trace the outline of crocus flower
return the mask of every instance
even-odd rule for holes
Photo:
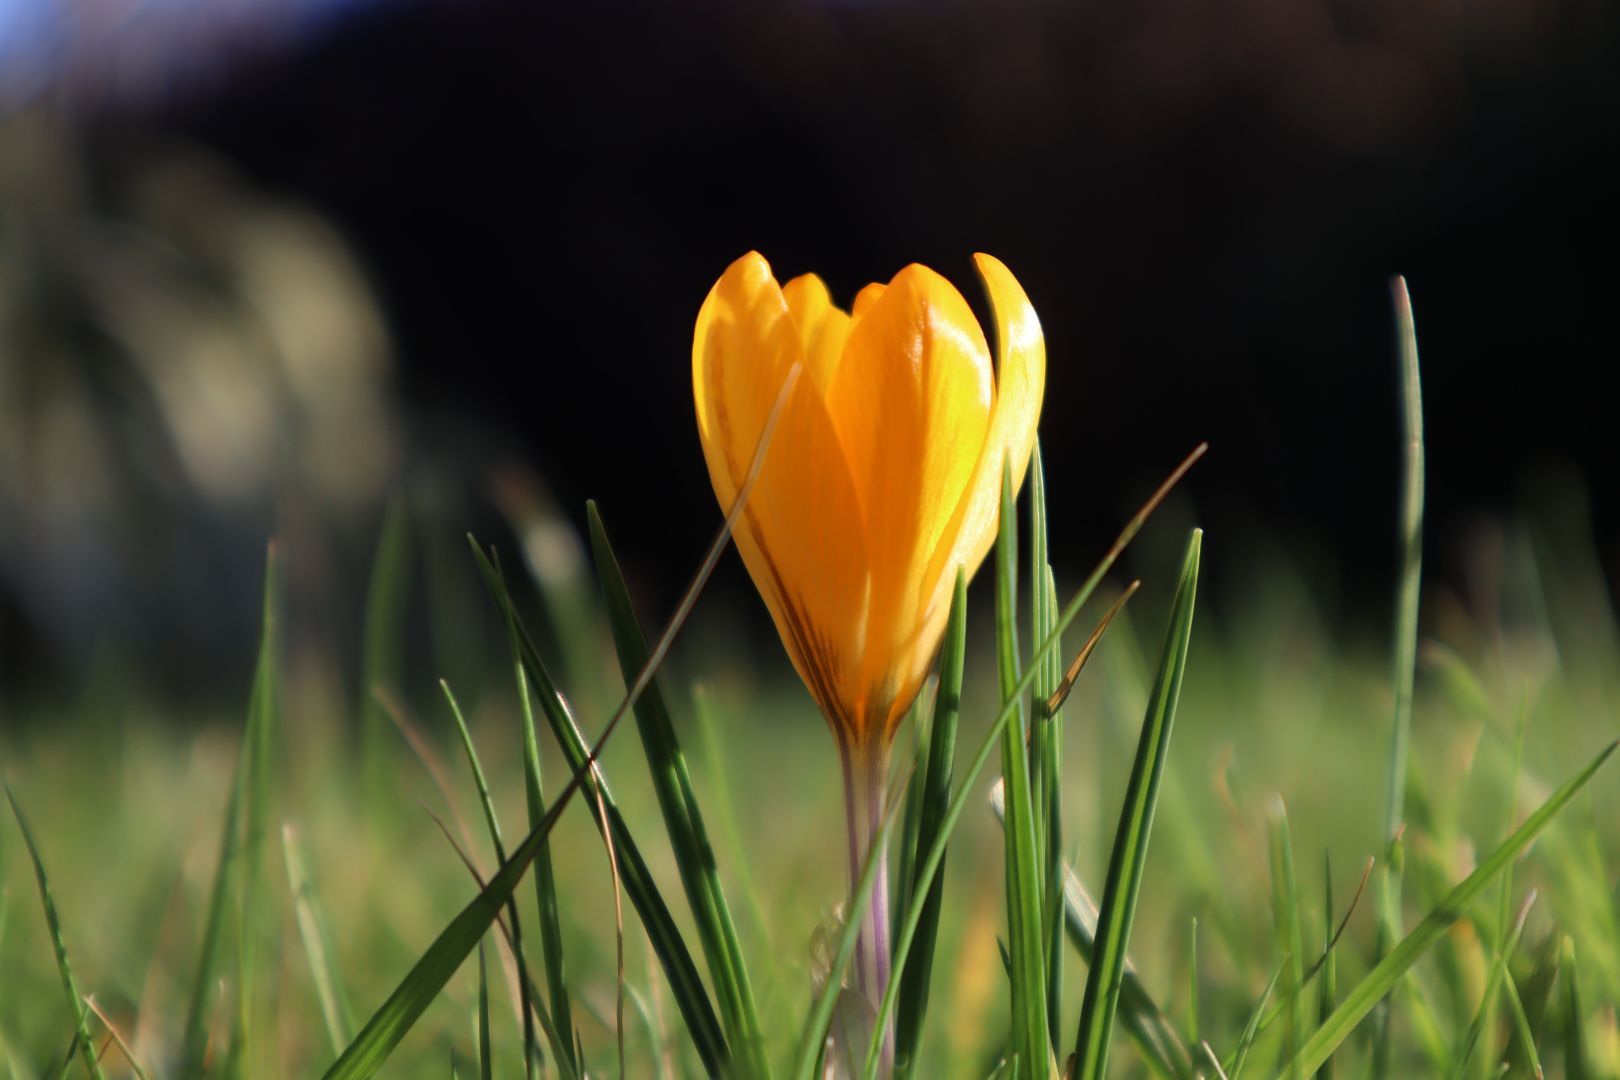
[[[977,318],[956,288],[929,268],[910,264],[885,285],[867,285],[848,313],[833,305],[823,281],[809,274],[779,285],[764,257],[751,252],[734,262],[715,284],[698,314],[693,351],[693,380],[699,431],[713,487],[722,507],[729,510],[742,487],[765,422],[794,363],[803,362],[803,373],[785,404],[751,496],[734,530],[736,543],[796,669],[832,727],[844,766],[852,880],[880,818],[889,742],[922,684],[940,643],[957,572],[974,573],[996,538],[1004,462],[1019,485],[1033,449],[1044,384],[1044,341],[1038,320],[1021,286],[1003,264],[986,254],[975,257],[996,321],[996,366]],[[876,1001],[887,978],[886,889],[881,877],[862,937],[859,984]]]

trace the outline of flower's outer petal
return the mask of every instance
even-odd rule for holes
[[[988,347],[975,317],[958,290],[935,272],[914,264],[902,270],[856,320],[826,399],[862,506],[872,587],[862,679],[869,725],[885,726],[910,704],[932,658],[896,655],[913,640],[923,608],[925,576],[934,551],[951,540],[947,530],[977,467],[992,409],[992,371]]]
[[[852,735],[851,705],[861,654],[867,592],[867,573],[860,508],[839,439],[812,379],[801,377],[782,413],[750,500],[735,530],[736,546],[768,607],[794,665],[841,739]],[[729,511],[745,479],[761,434],[787,375],[802,355],[798,327],[765,259],[752,252],[732,264],[711,291],[698,314],[693,347],[693,386],[700,436],[712,483],[722,508]]]
[[[1046,361],[1044,339],[1038,318],[1025,293],[1010,271],[996,258],[980,253],[974,258],[994,310],[997,345],[997,391],[989,429],[975,473],[951,529],[954,541],[937,552],[928,572],[927,588],[932,598],[927,610],[948,607],[958,565],[970,576],[977,570],[994,542],[998,529],[1003,460],[1010,464],[1015,494],[1021,487],[1034,446],[1044,391]]]
[[[783,288],[783,294],[797,327],[808,374],[814,382],[817,392],[824,397],[843,352],[852,322],[851,317],[831,303],[830,294],[821,279],[812,273],[793,278]]]

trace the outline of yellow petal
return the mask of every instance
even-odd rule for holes
[[[992,374],[988,346],[970,308],[955,288],[933,271],[914,265],[904,269],[864,307],[855,322],[826,398],[862,509],[872,592],[861,681],[863,709],[875,723],[887,725],[910,703],[931,659],[898,655],[911,649],[924,613],[926,574],[936,549],[950,544],[949,527],[978,465],[992,406]]]
[[[1038,318],[1023,289],[1005,265],[990,255],[975,254],[975,261],[990,298],[996,324],[997,354],[997,390],[989,427],[972,480],[951,527],[955,540],[937,553],[928,575],[935,608],[948,603],[958,565],[971,577],[987,554],[997,534],[1003,461],[1010,464],[1015,493],[1020,490],[1034,446],[1044,390],[1045,364],[1044,338]]]
[[[794,278],[783,287],[783,295],[796,324],[808,372],[819,394],[824,396],[843,351],[852,322],[850,316],[833,305],[826,286],[817,275],[807,274]]]
[[[847,706],[855,697],[867,598],[867,572],[860,507],[838,437],[812,379],[801,378],[782,414],[751,497],[734,533],[739,551],[776,624],[792,661],[841,739],[857,729]],[[732,264],[711,291],[698,316],[693,345],[693,383],[699,431],[712,483],[722,507],[729,511],[744,480],[765,423],[787,375],[803,354],[798,325],[765,259],[752,252]]]
[[[870,283],[857,293],[852,309],[853,318],[857,320],[861,318],[884,292],[886,287],[879,283]]]

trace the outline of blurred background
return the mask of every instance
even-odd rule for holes
[[[969,254],[992,251],[1014,268],[1042,316],[1051,362],[1043,426],[1059,567],[1082,573],[1141,498],[1199,439],[1213,444],[1173,511],[1208,528],[1207,596],[1233,616],[1255,602],[1255,573],[1289,563],[1333,626],[1383,636],[1392,606],[1400,444],[1389,277],[1409,276],[1423,355],[1429,455],[1428,589],[1488,624],[1497,601],[1489,584],[1523,521],[1596,555],[1611,587],[1620,568],[1620,505],[1613,486],[1620,174],[1620,9],[1605,0],[1158,0],[1142,4],[869,0],[593,4],[526,0],[0,0],[0,697],[29,696],[116,668],[168,692],[239,697],[252,660],[263,540],[274,532],[289,546],[293,616],[350,664],[383,508],[394,492],[455,560],[464,529],[509,546],[512,514],[553,525],[526,538],[539,563],[567,567],[586,496],[600,500],[649,616],[670,610],[719,520],[696,440],[688,387],[691,324],[706,290],[733,257],[757,247],[783,277],[815,270],[846,304],[859,286],[921,260],[953,278],[982,311]],[[747,626],[769,625],[733,559],[714,585]]]

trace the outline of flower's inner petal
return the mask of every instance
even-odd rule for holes
[[[852,308],[853,319],[859,320],[882,295],[886,291],[886,286],[880,283],[870,283],[859,291],[856,296]]]
[[[822,399],[809,378],[802,376],[781,416],[752,495],[734,533],[738,548],[772,615],[796,669],[837,731],[850,734],[856,728],[848,702],[854,701],[868,593],[861,509],[838,437]],[[757,443],[786,376],[801,356],[799,329],[766,261],[755,252],[734,262],[711,291],[699,313],[693,346],[693,379],[700,435],[713,486],[723,507],[730,509],[746,477]]]
[[[817,275],[807,274],[792,279],[783,288],[783,294],[797,327],[803,355],[811,378],[818,394],[824,397],[842,354],[852,323],[849,315],[832,304],[827,287]]]
[[[903,270],[859,312],[828,394],[828,405],[854,481],[866,528],[866,549],[873,585],[862,679],[870,712],[908,704],[931,658],[900,654],[914,638],[927,598],[923,593],[924,577],[936,548],[949,545],[948,529],[974,474],[990,418],[993,394],[989,351],[976,319],[958,291],[935,272],[913,265]]]
[[[976,254],[975,261],[990,298],[996,324],[997,352],[997,387],[994,408],[973,477],[947,533],[952,542],[935,553],[925,576],[933,607],[947,607],[957,567],[963,567],[970,578],[986,556],[997,535],[1003,461],[1010,465],[1015,493],[1020,489],[1034,447],[1043,394],[1046,362],[1043,332],[1035,312],[1020,284],[1000,261],[986,254]]]

